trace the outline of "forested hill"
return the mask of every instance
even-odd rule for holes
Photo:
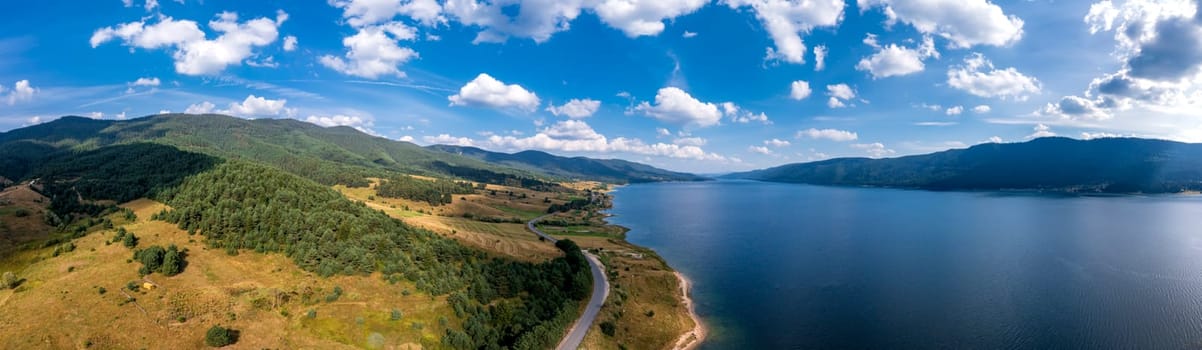
[[[242,159],[270,165],[327,185],[340,184],[364,186],[366,177],[387,177],[399,173],[456,177],[475,181],[522,186],[545,187],[551,185],[543,180],[571,178],[617,182],[667,181],[697,178],[691,175],[670,172],[640,164],[621,161],[597,161],[585,158],[565,158],[539,153],[551,157],[541,161],[510,162],[495,161],[435,148],[424,148],[413,144],[369,135],[349,127],[323,127],[292,119],[265,119],[249,120],[220,115],[164,114],[122,121],[100,120],[70,116],[46,123],[0,133],[0,176],[12,179],[23,179],[50,155],[66,152],[84,151],[108,145],[136,142],[149,142],[173,146],[183,150],[229,159]]]
[[[1054,137],[1038,139],[1022,143],[993,143],[929,154],[886,159],[844,158],[816,162],[786,165],[767,169],[727,175],[723,178],[749,179],[765,181],[833,185],[899,187],[943,190],[997,190],[1004,189],[1110,193],[1168,193],[1202,190],[1202,144],[1191,144],[1160,140],[1129,138],[1111,138],[1084,140]]]
[[[425,148],[469,157],[494,164],[525,170],[544,173],[553,176],[571,179],[589,180],[616,183],[632,183],[674,181],[702,181],[708,178],[691,174],[669,171],[644,164],[615,159],[595,159],[584,157],[562,157],[538,151],[525,151],[511,154],[487,151],[479,148],[447,145],[432,145]]]
[[[149,142],[173,146],[183,150],[229,159],[242,159],[269,165],[326,184],[366,185],[364,178],[374,176],[383,177],[397,173],[484,178],[491,182],[514,181],[539,177],[536,173],[504,168],[466,157],[428,150],[413,144],[371,136],[349,127],[324,128],[310,123],[289,119],[268,119],[250,120],[218,115],[194,115],[168,114],[122,121],[96,120],[79,117],[64,117],[51,122],[0,133],[0,175],[12,179],[24,178],[49,156],[92,149],[109,145],[137,142]]]

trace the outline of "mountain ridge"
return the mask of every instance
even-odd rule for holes
[[[814,162],[789,164],[754,171],[730,174],[721,178],[829,185],[893,187],[938,190],[1033,190],[1090,193],[1168,193],[1201,190],[1202,186],[1202,145],[1163,140],[1132,138],[1108,138],[1089,140],[1078,140],[1060,137],[1051,137],[1016,143],[990,143],[926,154],[881,159],[859,158],[839,158]]]

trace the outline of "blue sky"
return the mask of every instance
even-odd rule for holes
[[[222,113],[247,118],[295,118],[326,126],[348,125],[378,136],[421,144],[450,143],[501,151],[537,149],[557,154],[627,159],[683,171],[720,172],[847,156],[885,157],[929,152],[987,142],[1018,142],[1049,134],[1072,137],[1136,136],[1202,142],[1199,82],[1202,65],[1202,17],[1194,0],[1016,1],[956,0],[559,0],[335,0],[327,1],[111,0],[83,1],[50,0],[6,5],[0,16],[0,130],[9,130],[72,114],[107,119],[133,118],[165,112]]]

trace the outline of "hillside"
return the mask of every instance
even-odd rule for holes
[[[524,151],[512,154],[488,151],[473,147],[442,145],[432,145],[425,148],[481,160],[489,163],[534,172],[539,172],[552,176],[576,180],[597,181],[615,183],[632,183],[674,181],[701,181],[707,178],[691,174],[668,171],[643,164],[616,159],[595,159],[583,157],[562,157],[538,151]]]
[[[765,181],[833,185],[899,187],[941,190],[994,190],[1005,189],[1108,193],[1168,193],[1202,190],[1202,144],[1189,144],[1169,141],[1131,138],[1110,138],[1090,140],[1079,140],[1064,138],[1043,138],[1021,143],[992,143],[928,154],[886,159],[844,158],[809,163],[791,164],[767,169],[728,175],[723,178],[748,179]]]
[[[243,159],[270,165],[327,185],[340,184],[366,186],[365,177],[385,177],[399,173],[455,177],[482,182],[528,186],[551,186],[547,180],[562,178],[606,179],[614,182],[682,180],[696,176],[670,172],[631,162],[549,156],[539,161],[497,161],[445,151],[437,147],[425,148],[410,143],[372,136],[348,127],[323,127],[292,119],[262,119],[250,120],[220,115],[164,114],[122,121],[100,120],[70,116],[46,123],[0,133],[0,176],[13,180],[25,178],[50,156],[122,143],[149,142],[173,146],[183,150],[229,159]]]

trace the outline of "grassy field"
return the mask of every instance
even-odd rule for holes
[[[76,250],[53,257],[50,248],[26,251],[16,256],[4,257],[4,261],[25,261],[27,266],[14,272],[25,280],[16,290],[0,290],[0,348],[73,348],[134,349],[203,348],[204,331],[216,323],[240,331],[237,348],[423,348],[437,348],[445,327],[458,325],[444,299],[418,293],[406,282],[390,285],[377,276],[340,276],[324,279],[299,269],[283,255],[246,252],[231,257],[222,250],[209,250],[194,237],[168,223],[145,220],[165,206],[160,203],[140,199],[123,206],[134,209],[139,219],[121,226],[140,237],[139,247],[174,244],[187,249],[187,266],[183,273],[169,278],[154,273],[145,280],[137,276],[138,263],[128,262],[133,252],[121,244],[105,244],[113,235],[112,230],[96,230],[75,241]],[[159,287],[132,291],[124,288],[130,282],[152,281]],[[332,298],[336,287],[343,293]],[[393,310],[399,311],[399,319],[394,319]],[[137,301],[130,302],[127,294]]]

